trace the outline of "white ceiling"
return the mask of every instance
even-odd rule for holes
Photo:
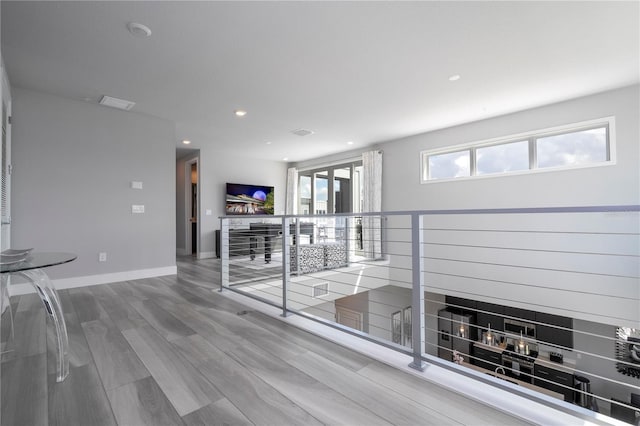
[[[264,159],[298,161],[329,154],[632,84],[640,82],[639,2],[502,2],[196,2],[174,1],[98,2],[1,2],[2,52],[12,85],[95,103],[104,94],[137,102],[132,110],[176,121],[177,147],[182,139],[192,140],[192,149],[214,144],[222,153],[234,151]],[[134,20],[150,27],[153,33],[149,38],[136,38],[127,31],[126,24]],[[303,138],[290,133],[301,127],[316,132]],[[236,108],[249,111],[244,119],[233,116]],[[454,73],[462,76],[456,83],[447,79]]]

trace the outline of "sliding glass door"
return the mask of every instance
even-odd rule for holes
[[[303,214],[324,215],[328,214],[357,212],[361,210],[361,181],[362,161],[356,162],[318,169],[299,172],[298,213]]]
[[[329,184],[328,171],[324,170],[324,171],[315,172],[313,175],[314,191],[314,197],[313,210],[314,214],[319,215],[327,214],[329,206]]]

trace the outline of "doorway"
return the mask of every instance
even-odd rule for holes
[[[309,170],[299,171],[299,178],[298,213],[305,215],[321,215],[339,213],[357,213],[362,211],[362,190],[361,186],[362,164],[361,159],[348,163]]]
[[[10,248],[11,210],[11,138],[10,129],[11,101],[8,83],[5,78],[2,78],[1,97],[2,132],[1,135],[0,168],[0,208],[1,212],[0,249],[3,250]]]
[[[337,323],[348,327],[355,330],[363,331],[363,313],[348,309],[341,306],[336,306],[336,321]]]
[[[198,157],[185,162],[185,210],[186,225],[185,230],[186,240],[185,249],[187,255],[192,255],[197,257],[199,250],[199,198],[198,193],[199,180]]]

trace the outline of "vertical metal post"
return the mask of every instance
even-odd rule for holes
[[[289,239],[290,233],[290,217],[283,217],[282,222],[282,307],[283,311],[282,316],[286,317],[289,315],[287,307],[288,294],[288,285],[290,281],[290,243]],[[299,233],[297,233],[296,240],[297,244],[299,244]],[[298,264],[298,270],[300,267],[299,262]]]
[[[220,221],[220,241],[221,249],[220,247],[221,259],[221,276],[220,291],[222,291],[224,287],[228,287],[229,283],[229,222],[226,218],[221,218]]]
[[[424,283],[423,236],[422,232],[423,226],[423,216],[417,213],[411,213],[411,220],[412,273],[412,334],[413,360],[408,366],[420,371],[424,371],[426,365],[422,360],[422,355],[425,351],[425,317],[424,294]]]
[[[300,218],[296,219],[295,234],[294,233],[296,243],[295,246],[296,271],[296,275],[299,276],[301,275],[301,270],[300,247],[301,243],[300,224]]]
[[[349,225],[350,220],[353,219],[353,216],[343,216],[342,218],[344,221],[344,233],[345,255],[345,262],[348,267],[349,263],[350,257],[349,254],[350,252],[351,228]]]

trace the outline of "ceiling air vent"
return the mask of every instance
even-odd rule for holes
[[[325,283],[321,283],[312,285],[312,297],[315,298],[325,296],[329,294],[329,283],[327,282],[323,282]]]
[[[292,133],[299,136],[305,136],[313,134],[314,132],[310,130],[301,128],[300,129],[292,130],[291,133]]]
[[[99,104],[127,111],[131,109],[135,104],[135,102],[125,100],[103,95],[100,100]]]

